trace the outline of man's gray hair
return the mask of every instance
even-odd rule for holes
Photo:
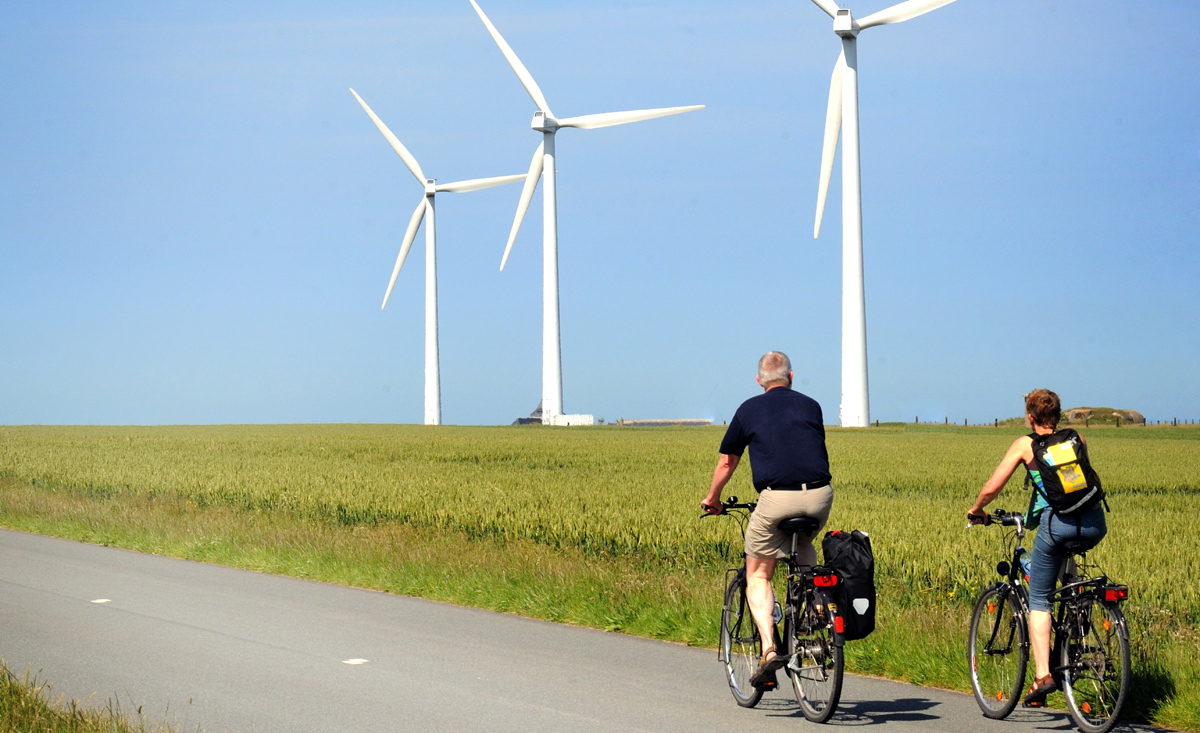
[[[787,355],[777,351],[770,351],[760,358],[758,365],[758,378],[761,384],[766,385],[770,383],[790,383],[791,362]]]

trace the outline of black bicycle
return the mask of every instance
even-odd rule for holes
[[[1079,728],[1087,733],[1106,733],[1115,725],[1127,697],[1131,672],[1127,624],[1119,604],[1129,596],[1126,586],[1110,584],[1105,574],[1083,578],[1096,568],[1087,562],[1085,551],[1072,551],[1062,570],[1061,585],[1053,595],[1053,636],[1051,673],[1065,696],[1070,714]],[[1022,543],[1025,533],[1024,516],[999,510],[986,516],[984,524],[997,523],[1012,530],[1005,533],[1005,548],[1011,547],[1011,561],[1001,560],[995,568],[1002,579],[983,590],[974,608],[970,626],[968,650],[972,688],[981,710],[988,718],[1001,719],[1009,715],[1021,698],[1030,653],[1028,629],[1028,577],[1021,563],[1028,556]]]
[[[841,580],[835,571],[821,566],[803,570],[796,559],[797,533],[815,533],[819,521],[806,515],[785,519],[779,527],[793,537],[791,551],[786,559],[786,605],[775,604],[774,646],[778,650],[783,647],[779,640],[786,640],[786,672],[803,715],[812,722],[825,722],[835,713],[840,697],[844,670],[842,620],[828,594]],[[738,705],[749,708],[757,705],[765,691],[776,688],[774,674],[758,687],[751,686],[750,680],[762,657],[762,642],[746,599],[746,570],[744,565],[727,571],[718,659],[724,664],[730,689]],[[756,508],[756,502],[737,504],[737,497],[731,497],[721,505],[723,512],[737,516],[744,537],[748,515]]]

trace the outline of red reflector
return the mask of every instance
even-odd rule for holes
[[[842,616],[836,616],[834,620],[834,628],[837,633],[844,633],[844,622]]]
[[[1128,597],[1128,592],[1126,588],[1105,588],[1105,601],[1114,602],[1126,600]]]
[[[837,576],[833,575],[829,575],[821,576],[814,576],[814,586],[823,588],[832,587],[837,584]]]

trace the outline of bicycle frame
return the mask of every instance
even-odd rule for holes
[[[1128,629],[1118,604],[1128,598],[1128,588],[1110,583],[1106,575],[1086,559],[1086,547],[1068,545],[1059,575],[1059,587],[1050,595],[1051,625],[1050,673],[1066,695],[1070,713],[1082,730],[1106,733],[1116,722],[1129,687]],[[1024,516],[999,510],[983,518],[984,524],[999,523],[1012,530],[1011,560],[997,562],[996,571],[1003,578],[983,590],[971,621],[972,684],[979,704],[989,718],[1002,718],[1010,713],[1020,690],[1030,650],[1028,641],[1015,648],[1013,638],[1026,636],[1030,613],[1028,578],[1020,569],[1025,531]],[[1005,665],[1004,657],[1017,651],[1016,688],[1001,687],[994,698],[1001,702],[1004,691],[1012,691],[1012,702],[991,706],[990,688],[985,696],[981,689],[981,680],[976,677],[976,655],[998,655],[997,665]],[[993,598],[1002,608],[1006,603],[1014,610],[1012,615],[996,613],[988,628],[977,622],[983,617],[983,599],[988,599],[986,613],[993,613]],[[988,667],[1003,676],[1000,667]],[[1117,690],[1107,686],[1116,679]],[[1116,637],[1116,650],[1108,644]],[[1097,640],[1096,632],[1109,635]],[[1096,609],[1103,609],[1097,620]],[[1085,699],[1077,703],[1080,693]]]
[[[830,630],[832,642],[839,647],[843,647],[845,642],[841,627],[841,614],[835,603],[830,603],[825,592],[816,585],[815,579],[819,577],[836,577],[835,584],[842,581],[832,569],[817,565],[807,571],[802,570],[797,558],[798,536],[793,535],[791,548],[787,557],[783,559],[785,570],[785,597],[786,604],[782,604],[782,619],[774,624],[774,642],[781,653],[780,644],[794,632],[800,623],[798,615],[802,609],[809,614],[816,609],[828,607],[834,616],[834,627]],[[736,497],[731,497],[728,503],[724,504],[724,513],[730,513],[738,518],[741,531],[744,538],[749,514],[756,508],[756,502],[741,504],[736,503]],[[736,578],[741,585],[746,583],[745,552],[741,567],[726,569],[724,588]],[[718,660],[725,663],[724,649],[718,649]],[[784,626],[780,634],[780,622]]]

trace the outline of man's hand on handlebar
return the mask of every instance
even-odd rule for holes
[[[967,517],[969,525],[990,524],[990,518],[986,512],[972,508],[972,509],[967,512]]]
[[[701,506],[704,513],[702,516],[716,515],[724,513],[724,507],[719,501],[715,505],[711,504],[706,501],[702,501]]]

